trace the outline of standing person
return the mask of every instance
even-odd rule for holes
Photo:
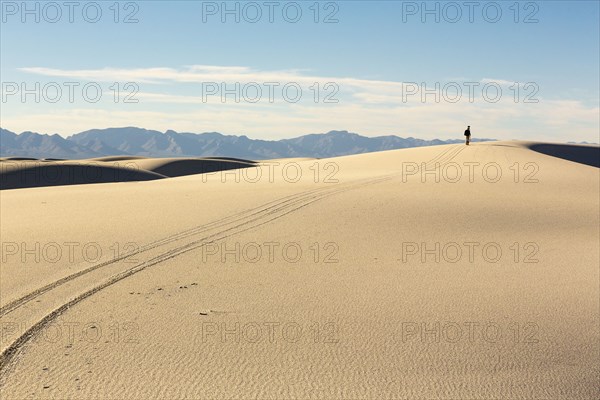
[[[470,126],[468,126],[464,133],[464,135],[466,138],[466,145],[469,145],[470,141],[471,134],[470,130]]]

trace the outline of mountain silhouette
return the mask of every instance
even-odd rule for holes
[[[77,159],[121,155],[153,157],[195,157],[222,156],[256,160],[293,157],[309,157],[322,158],[405,148],[457,143],[461,143],[463,139],[449,140],[426,140],[393,136],[367,137],[345,131],[331,131],[323,134],[310,134],[294,138],[274,141],[251,139],[245,136],[224,135],[216,132],[202,133],[182,133],[171,130],[164,132],[134,127],[122,127],[122,128],[92,129],[64,138],[57,134],[52,135],[29,132],[19,134],[0,128],[0,157],[54,158]],[[483,141],[492,139],[479,139]]]

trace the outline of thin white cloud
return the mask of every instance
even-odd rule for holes
[[[268,86],[283,86],[287,84],[298,84],[306,91],[314,90],[316,82],[319,86],[319,92],[325,92],[324,87],[329,83],[338,87],[341,95],[353,96],[357,101],[374,104],[420,102],[437,101],[433,92],[438,92],[439,101],[452,102],[457,98],[461,101],[471,101],[475,98],[483,98],[482,86],[493,83],[502,86],[509,87],[516,83],[507,80],[485,78],[481,80],[437,82],[406,82],[359,79],[350,77],[333,77],[306,75],[297,70],[261,71],[242,66],[226,66],[192,65],[179,69],[161,67],[129,69],[110,68],[83,70],[67,70],[39,67],[24,67],[21,71],[44,76],[85,80],[96,82],[129,82],[160,85],[170,84],[187,84],[194,83],[204,85],[225,83],[231,85],[237,83],[241,85],[256,84],[263,86],[266,90]],[[510,98],[508,89],[504,89],[502,100]],[[175,97],[163,96],[164,101],[174,102]],[[198,102],[194,97],[188,97],[191,103]],[[152,98],[154,102],[159,99],[158,94]],[[496,95],[492,92],[485,93],[492,97]],[[185,98],[178,98],[177,102],[182,102]],[[151,93],[146,90],[148,98]]]
[[[496,79],[484,78],[479,81],[479,83],[486,84],[497,84],[501,86],[511,86],[521,82],[509,81],[510,80]]]
[[[2,127],[18,131],[32,130],[70,134],[86,129],[119,126],[142,126],[150,129],[200,132],[215,131],[231,134],[242,134],[267,139],[280,138],[332,129],[349,129],[365,135],[380,135],[393,134],[426,138],[446,138],[460,135],[465,125],[470,124],[479,137],[506,139],[519,138],[537,140],[561,139],[567,134],[570,140],[597,141],[599,108],[586,106],[579,100],[551,101],[543,98],[536,104],[516,103],[506,87],[514,83],[507,80],[485,78],[471,81],[482,84],[494,82],[503,87],[505,95],[499,103],[484,101],[479,90],[475,102],[469,103],[466,88],[460,103],[453,103],[442,97],[438,103],[432,94],[424,96],[422,83],[358,79],[350,77],[328,77],[312,75],[299,70],[261,71],[241,66],[228,66],[191,65],[180,69],[164,68],[65,70],[37,67],[22,68],[23,71],[43,76],[99,82],[132,82],[145,83],[135,97],[140,101],[134,108],[111,104],[99,104],[77,108],[77,105],[60,112],[51,109],[52,105],[41,105],[33,112],[19,104],[3,104]],[[277,82],[281,84],[294,81],[306,89],[318,81],[321,87],[328,82],[335,82],[340,88],[337,104],[315,103],[308,92],[305,100],[293,105],[279,99],[274,104],[263,101],[257,103],[222,101],[220,96],[211,96],[208,102],[198,90],[190,90],[190,84],[203,82]],[[432,90],[435,86],[435,82],[428,82],[425,89]],[[578,129],[575,137],[572,132],[574,125]],[[402,96],[409,89],[412,96]]]
[[[28,67],[20,68],[21,71],[44,76],[87,80],[97,82],[139,82],[156,84],[169,82],[176,83],[236,82],[245,83],[256,82],[260,83],[275,82],[282,84],[289,82],[311,85],[316,82],[322,84],[330,82],[346,85],[353,88],[361,88],[365,90],[388,90],[392,87],[402,85],[402,82],[367,80],[343,77],[331,77],[304,75],[297,70],[265,71],[259,71],[246,67],[193,65],[182,69],[164,68],[126,69],[109,68],[88,70],[68,70],[40,67]]]

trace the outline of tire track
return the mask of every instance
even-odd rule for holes
[[[158,247],[198,234],[227,223],[232,223],[277,207],[295,200],[301,195],[305,195],[327,188],[322,188],[288,196],[278,200],[268,203],[256,208],[244,211],[229,217],[190,229],[182,231],[150,243],[141,247],[137,250],[102,262],[62,278],[35,290],[0,307],[0,318],[5,315],[45,293],[77,278],[83,276],[101,268],[149,251]]]
[[[298,200],[300,196],[310,195],[312,193],[322,191],[331,188],[320,188],[313,190],[287,196],[280,199],[262,205],[256,208],[244,211],[225,218],[221,220],[202,225],[186,230],[174,234],[150,243],[141,247],[137,250],[99,263],[50,283],[8,303],[0,308],[0,318],[17,308],[47,292],[57,287],[101,268],[137,255],[142,254],[157,247],[201,233],[229,222],[239,221],[243,219],[277,207],[289,202]],[[455,149],[451,147],[440,154],[433,159],[424,164],[428,164],[432,163],[452,152],[459,153],[463,148]]]
[[[323,188],[297,194],[275,204],[257,211],[253,210],[242,218],[238,218],[232,223],[218,223],[217,227],[224,228],[214,233],[167,251],[114,275],[104,282],[78,295],[52,311],[24,332],[0,354],[0,374],[3,374],[13,358],[29,340],[42,330],[45,326],[72,306],[103,289],[149,267],[209,244],[266,224],[307,206],[326,197],[359,187],[377,183],[381,181],[391,179],[391,177],[382,177],[354,182],[343,187]],[[19,301],[12,302],[10,309],[6,307],[5,315],[34,299],[72,280],[91,272],[89,268],[81,273],[77,273],[39,289],[30,295],[25,296]],[[111,261],[94,266],[94,270],[115,262]],[[169,238],[169,243],[183,238],[178,237],[174,240]],[[186,233],[186,238],[193,235]]]
[[[272,222],[322,199],[354,189],[380,183],[397,177],[401,174],[397,172],[374,178],[368,178],[331,187],[320,188],[291,195],[207,224],[188,229],[163,238],[142,247],[137,251],[103,262],[55,281],[13,301],[0,308],[0,317],[4,316],[51,291],[92,272],[130,257],[140,255],[147,252],[213,230],[217,230],[205,236],[176,247],[110,276],[103,282],[79,294],[48,313],[40,320],[28,328],[0,353],[0,377],[5,375],[16,355],[20,352],[30,339],[34,338],[47,325],[71,307],[103,289],[150,267],[209,244]],[[445,165],[457,156],[465,148],[452,146],[421,166],[426,166],[433,162]]]

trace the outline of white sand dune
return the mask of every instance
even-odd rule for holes
[[[36,187],[128,182],[154,180],[189,175],[209,173],[217,171],[253,167],[256,163],[252,161],[229,158],[151,158],[127,156],[114,156],[73,161],[65,160],[44,160],[13,158],[0,159],[0,189],[20,189]]]
[[[36,187],[109,183],[143,181],[153,180],[166,178],[166,176],[150,171],[144,170],[130,166],[120,166],[116,163],[112,164],[85,160],[81,161],[57,161],[35,160],[5,160],[0,162],[0,189],[20,189]]]
[[[0,274],[1,398],[433,398],[456,399],[488,398],[585,399],[600,398],[598,381],[600,349],[599,169],[589,163],[590,150],[574,148],[545,148],[522,142],[490,142],[399,150],[320,160],[280,160],[248,168],[140,182],[33,188],[0,192],[2,263]],[[135,159],[145,171],[159,171],[160,162]]]

